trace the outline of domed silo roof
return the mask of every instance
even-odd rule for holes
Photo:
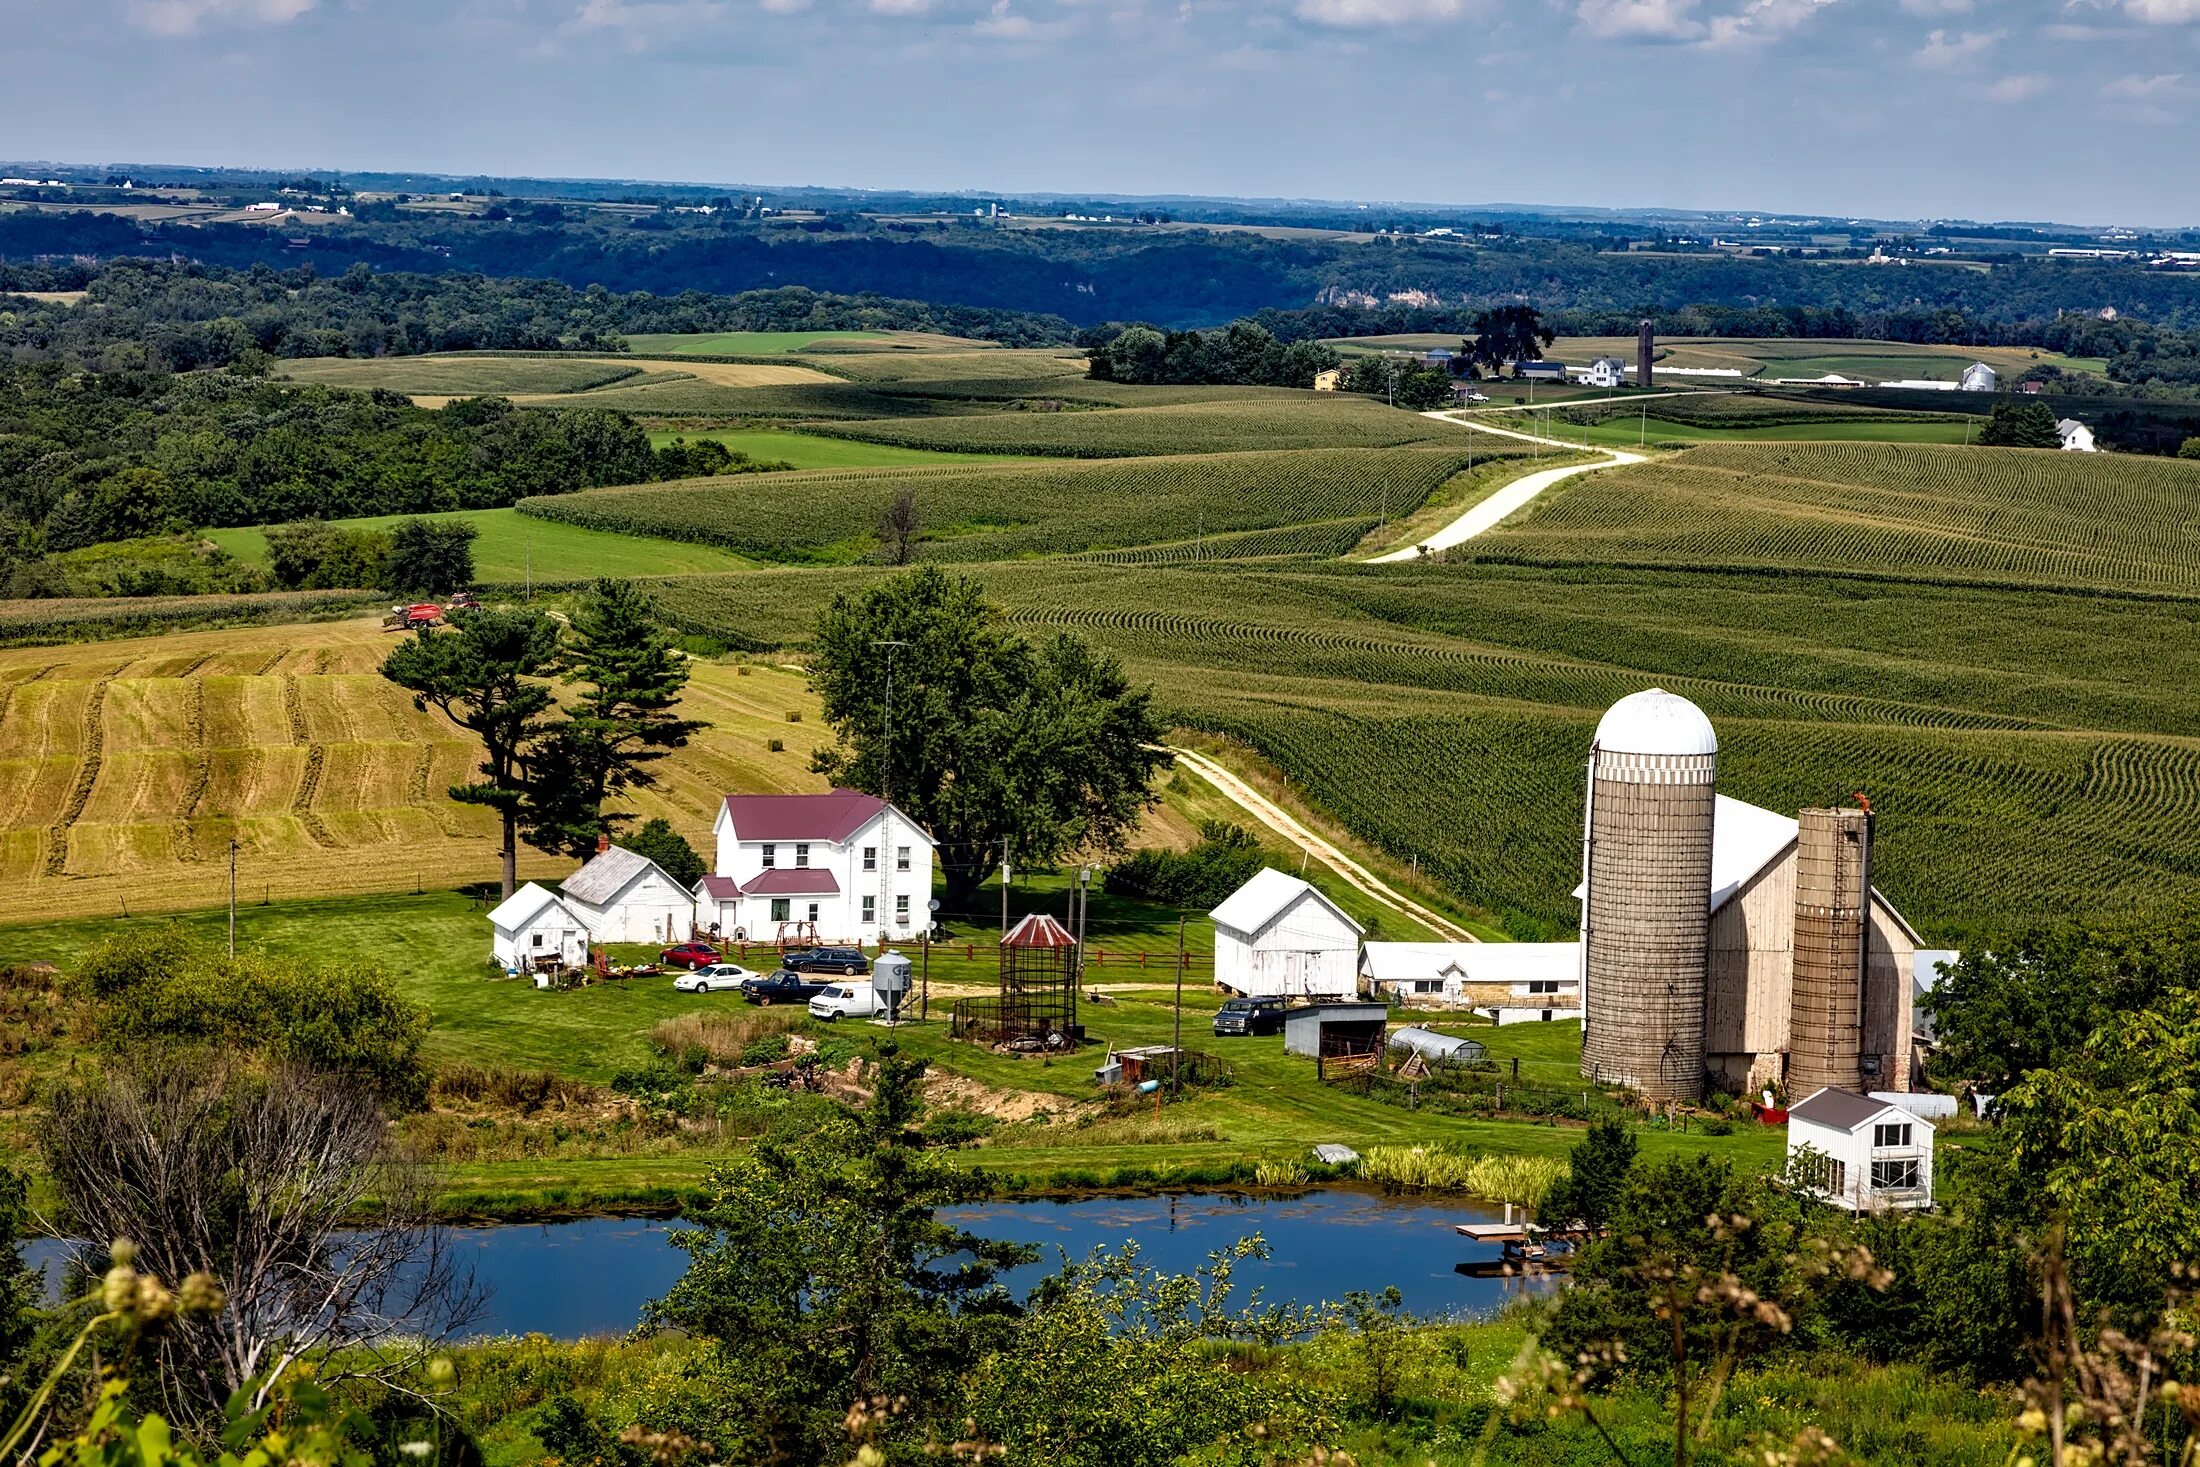
[[[1607,752],[1667,756],[1714,756],[1718,748],[1716,734],[1708,718],[1693,702],[1658,687],[1623,697],[1608,710],[1599,723],[1595,737],[1596,747]]]

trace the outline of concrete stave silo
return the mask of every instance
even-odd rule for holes
[[[1585,1020],[1581,1073],[1598,1081],[1629,1086],[1650,1099],[1696,1100],[1704,1093],[1704,1027],[1717,753],[1717,738],[1706,716],[1689,700],[1655,688],[1620,699],[1602,718],[1591,753],[1585,830],[1582,952]]]
[[[1787,1087],[1791,1096],[1802,1096],[1826,1086],[1861,1092],[1869,1081],[1862,1067],[1869,937],[1872,816],[1863,809],[1807,809],[1799,812]]]

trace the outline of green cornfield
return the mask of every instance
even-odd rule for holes
[[[987,413],[918,420],[844,423],[820,431],[911,447],[1024,455],[1102,458],[1131,455],[1345,447],[1386,447],[1418,442],[1455,443],[1469,436],[1457,427],[1433,422],[1362,396],[1251,389],[1222,389],[1233,395],[1219,400],[1105,410]]]

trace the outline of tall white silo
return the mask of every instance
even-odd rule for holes
[[[1710,720],[1688,699],[1655,688],[1622,698],[1601,719],[1591,751],[1585,835],[1582,952],[1584,995],[1582,1074],[1659,1099],[1699,1099],[1704,1091],[1704,1034],[1717,742]]]

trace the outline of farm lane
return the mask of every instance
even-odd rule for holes
[[[1647,461],[1646,455],[1607,448],[1590,450],[1609,456],[1603,461],[1532,472],[1500,488],[1468,508],[1463,514],[1416,544],[1372,558],[1372,564],[1411,561],[1428,552],[1445,549],[1481,535],[1561,481],[1579,474]],[[1561,449],[1580,450],[1583,445],[1483,423],[1466,423],[1446,409],[1423,413],[1422,416],[1483,432]]]
[[[1396,890],[1332,843],[1327,841],[1219,762],[1188,748],[1165,746],[1174,757],[1263,824],[1323,862],[1351,886],[1378,903],[1424,924],[1453,941],[1479,941],[1475,936]]]

